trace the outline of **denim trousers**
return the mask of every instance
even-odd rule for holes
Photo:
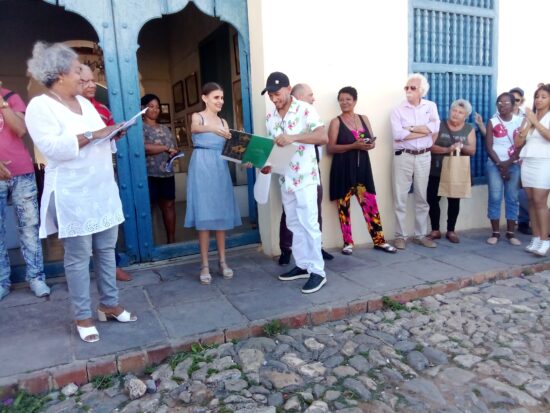
[[[489,159],[486,166],[486,174],[488,185],[488,218],[491,220],[498,220],[501,215],[501,205],[503,197],[505,202],[505,214],[506,220],[511,220],[515,221],[518,219],[519,207],[518,195],[519,191],[520,172],[520,168],[518,164],[512,164],[508,169],[510,178],[506,182],[502,177],[498,168],[493,161]]]
[[[39,218],[36,181],[34,172],[22,175],[15,176],[8,180],[0,180],[0,286],[8,288],[11,284],[10,277],[10,264],[6,241],[6,236],[12,237],[12,234],[6,234],[6,216],[8,199],[10,196],[15,209],[22,256],[26,264],[26,280],[37,278],[43,280],[45,279],[43,264],[43,256],[41,242],[39,238]]]
[[[92,255],[94,270],[100,302],[104,306],[112,307],[118,305],[118,291],[115,276],[116,269],[115,258],[115,247],[118,235],[118,225],[101,232],[89,235],[64,238],[63,240],[65,253],[64,258],[65,273],[70,297],[72,302],[75,319],[80,320],[91,318],[90,280],[89,263]]]

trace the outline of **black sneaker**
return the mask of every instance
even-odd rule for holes
[[[290,250],[284,250],[282,251],[278,261],[278,264],[282,266],[288,265],[290,263],[291,255],[292,254]]]
[[[323,249],[320,251],[322,252],[322,256],[323,260],[325,260],[329,261],[334,259],[334,256]]]
[[[532,230],[529,225],[529,222],[521,222],[519,223],[518,224],[518,231],[521,233],[528,235],[532,235]]]
[[[306,283],[302,288],[302,293],[306,294],[313,293],[321,289],[323,285],[325,285],[327,281],[326,282],[326,277],[323,277],[315,273],[311,273],[309,277],[309,279]]]
[[[306,269],[302,269],[296,266],[290,271],[286,273],[279,275],[279,280],[286,281],[300,279],[305,279],[309,278],[309,275],[307,270]]]

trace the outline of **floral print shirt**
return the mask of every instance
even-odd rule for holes
[[[153,127],[143,123],[143,135],[145,144],[158,144],[165,145],[171,149],[177,149],[177,146],[173,136],[169,128],[163,125],[157,125],[157,127]],[[146,156],[147,170],[148,176],[157,177],[171,177],[175,173],[166,171],[166,164],[170,158],[168,153],[161,153],[159,154]]]
[[[305,102],[292,98],[291,104],[284,118],[282,120],[276,108],[266,116],[266,128],[269,136],[273,139],[282,134],[294,135],[306,132],[310,132],[324,125],[313,106]],[[295,192],[307,186],[320,184],[319,171],[315,150],[315,145],[311,144],[298,143],[296,152],[292,158],[284,175],[280,179],[281,184],[287,192]]]

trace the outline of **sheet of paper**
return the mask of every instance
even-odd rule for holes
[[[146,107],[131,118],[125,122],[119,127],[117,128],[107,136],[101,139],[94,140],[94,144],[98,144],[105,141],[113,139],[118,133],[124,130],[126,130],[130,127],[136,123],[137,119],[143,115],[147,110],[148,108]]]
[[[280,175],[284,175],[287,169],[292,158],[296,152],[298,148],[298,144],[294,143],[281,147],[274,145],[272,150],[266,162],[266,165],[271,165],[272,169],[272,173],[276,173]]]

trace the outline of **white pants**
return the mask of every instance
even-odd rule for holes
[[[393,188],[395,205],[396,225],[396,238],[407,238],[406,219],[408,194],[412,183],[413,187],[415,213],[415,221],[414,236],[419,237],[426,236],[428,229],[428,223],[429,205],[427,201],[427,188],[431,164],[431,153],[427,152],[419,155],[414,155],[403,152],[401,155],[394,155],[393,170]]]
[[[293,233],[292,250],[296,265],[301,268],[324,277],[324,263],[321,251],[321,233],[318,221],[317,198],[317,185],[310,185],[295,192],[288,192],[281,188],[283,206],[286,216],[286,223],[289,230]]]

